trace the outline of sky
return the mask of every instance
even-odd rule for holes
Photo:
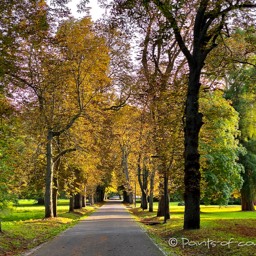
[[[97,4],[97,0],[90,0],[90,4],[87,5],[90,7],[91,7],[91,14],[92,18],[94,21],[101,17],[101,16],[104,12],[104,10],[98,6],[100,5]],[[84,15],[79,14],[76,12],[77,8],[76,5],[81,1],[79,0],[73,0],[69,3],[68,7],[69,6],[71,10],[74,17],[80,17]]]

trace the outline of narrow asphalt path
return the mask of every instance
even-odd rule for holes
[[[72,228],[67,230],[49,242],[40,247],[33,252],[26,255],[35,256],[162,256],[164,255],[135,221],[130,214],[125,208],[121,201],[113,200],[114,201],[109,201],[90,216],[86,220],[80,221],[77,225]]]

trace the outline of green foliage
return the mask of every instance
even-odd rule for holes
[[[242,197],[243,209],[249,209],[249,205],[250,203],[252,208],[256,193],[255,185],[256,183],[256,153],[255,149],[256,141],[256,129],[255,125],[256,121],[256,70],[255,66],[249,65],[238,65],[232,70],[228,74],[228,84],[226,92],[226,97],[232,100],[234,108],[239,112],[239,126],[241,133],[239,138],[240,142],[246,149],[246,154],[240,155],[239,162],[243,165],[244,169],[244,173],[242,173],[243,180],[244,180],[241,192]],[[255,64],[256,62],[255,55],[250,57],[250,62]]]
[[[240,189],[242,182],[240,174],[243,169],[241,165],[237,163],[238,159],[238,154],[244,150],[240,147],[237,138],[239,134],[238,127],[238,114],[231,105],[230,102],[224,99],[221,91],[217,91],[206,93],[202,93],[200,98],[201,110],[204,115],[204,125],[202,128],[200,135],[201,170],[203,179],[203,199],[206,203],[213,202],[219,204],[227,204],[228,200],[235,189]]]
[[[241,131],[241,136],[242,140],[246,141],[250,139],[254,139],[256,136],[255,121],[256,123],[256,102],[255,98],[256,92],[256,71],[255,67],[247,66],[249,67],[243,66],[241,68],[237,68],[230,72],[228,78],[228,88],[226,91],[225,97],[232,100],[234,108],[239,112],[240,118],[239,127]],[[256,61],[254,58],[254,62]]]
[[[13,184],[13,179],[12,177],[14,172],[15,162],[13,158],[14,151],[20,146],[20,142],[17,136],[14,123],[15,119],[11,116],[14,112],[14,111],[10,104],[6,99],[3,93],[0,93],[0,152],[0,171],[1,169],[0,176],[0,209],[7,208],[8,202],[13,200],[17,197],[11,192],[11,188]]]
[[[29,190],[28,185],[32,179],[28,176],[31,169],[31,159],[32,153],[35,149],[35,145],[33,145],[33,139],[25,133],[24,128],[20,112],[10,102],[3,93],[0,93],[0,171],[0,208],[3,208],[7,207],[9,202],[14,201],[26,190]]]

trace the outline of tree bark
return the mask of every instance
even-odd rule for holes
[[[40,197],[40,198],[37,199],[37,204],[40,205],[45,205],[45,199]]]
[[[158,204],[157,218],[158,217],[164,216],[165,218],[165,222],[168,219],[170,219],[169,201],[169,195],[163,190],[169,189],[164,187],[168,184],[166,184],[166,180],[163,181],[165,182],[161,182],[159,186],[160,192],[161,190],[161,195]]]
[[[82,196],[82,207],[86,207],[86,197],[84,196]]]
[[[69,203],[69,212],[74,212],[74,198],[73,194],[70,198]]]
[[[155,166],[154,166],[152,171],[150,175],[150,186],[149,201],[149,212],[153,212],[154,195],[154,188],[155,172]]]
[[[92,195],[89,195],[89,203],[92,205],[94,205],[94,194],[90,194]]]
[[[147,191],[148,181],[148,171],[146,166],[144,163],[143,169],[143,173],[141,173],[141,168],[139,163],[138,166],[138,179],[142,195],[141,198],[141,207],[143,210],[148,209]],[[142,175],[142,179],[141,177]]]
[[[60,165],[61,161],[60,163],[60,158],[58,158],[56,162],[56,164],[54,161],[55,173],[53,176],[53,192],[52,190],[53,196],[53,209],[54,217],[57,217],[57,208],[58,192],[58,186],[59,188],[58,180],[58,176]],[[60,145],[59,138],[58,136],[57,142],[58,140],[58,145]]]
[[[58,179],[59,178],[55,177],[53,179],[53,192],[52,190],[53,196],[53,211],[54,217],[57,217],[57,207],[58,191]]]
[[[148,205],[147,196],[145,192],[143,190],[141,200],[141,208],[144,210],[148,209]]]
[[[47,147],[46,152],[47,152],[46,156],[47,158],[46,177],[45,197],[45,218],[50,218],[54,217],[53,208],[53,200],[52,196],[53,182],[53,175],[54,169],[53,158],[52,149],[53,133],[50,129],[48,132],[47,141]]]
[[[86,207],[86,195],[87,197],[86,191],[86,187],[85,185],[84,190],[83,201],[83,205],[81,206]]]
[[[96,190],[97,200],[97,202],[103,202],[104,200],[105,191],[105,187],[103,186],[98,186]]]
[[[244,182],[240,192],[241,192],[241,205],[242,211],[255,211],[254,200],[255,200],[255,196],[254,192],[255,190],[254,186],[254,182],[250,180],[250,178],[252,175],[245,167],[245,174],[244,172],[242,176],[243,176]]]
[[[184,225],[184,229],[200,229],[200,182],[201,178],[200,171],[200,165],[199,160],[200,156],[198,151],[199,133],[201,127],[203,123],[202,120],[202,115],[199,111],[199,103],[198,103],[200,84],[200,76],[201,70],[196,64],[194,67],[190,66],[190,72],[188,90],[186,103],[185,116],[185,126],[184,130],[185,136],[185,148],[184,152],[185,162],[185,173],[184,178],[185,192],[184,196],[185,204]]]
[[[122,145],[121,147],[122,153],[122,168],[126,178],[126,187],[125,185],[126,192],[126,196],[124,193],[124,202],[131,204],[133,203],[133,194],[132,189],[130,183],[129,171],[128,166],[128,162],[129,150],[127,146],[126,145]]]
[[[82,209],[82,200],[83,198],[81,194],[79,193],[77,194],[75,194],[74,199],[74,209]]]
[[[169,200],[169,196],[167,196],[167,200],[165,198],[164,194],[163,196],[162,194],[158,203],[158,206],[157,217],[166,216],[166,219],[170,219],[170,217],[169,204],[168,205],[167,207],[166,205],[166,201],[168,200],[169,203]]]

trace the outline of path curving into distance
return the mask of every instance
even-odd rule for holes
[[[120,200],[110,200],[90,216],[73,227],[65,231],[50,241],[37,248],[37,249],[26,254],[30,256],[162,256],[164,255],[143,230],[139,226],[125,207]]]

